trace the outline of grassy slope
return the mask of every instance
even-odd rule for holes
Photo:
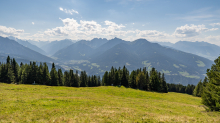
[[[22,85],[4,84],[0,83],[0,122],[71,122],[139,122],[145,121],[150,122],[216,122],[220,122],[220,112],[206,112],[204,108],[201,106],[201,99],[199,98],[184,94],[170,93],[165,94],[161,93],[149,92],[131,89],[115,87],[104,87],[84,88],[62,87],[54,87],[38,85]]]

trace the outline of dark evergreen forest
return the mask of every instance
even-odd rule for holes
[[[151,71],[147,71],[146,67],[133,70],[130,74],[126,67],[120,68],[116,68],[112,67],[110,71],[106,71],[102,77],[94,75],[89,76],[85,71],[72,71],[74,70],[64,71],[64,72],[60,69],[57,70],[53,62],[51,70],[49,70],[46,63],[40,63],[39,65],[35,62],[31,62],[28,64],[23,64],[21,61],[20,66],[13,57],[12,60],[8,55],[6,63],[0,63],[0,81],[6,83],[29,84],[36,84],[54,86],[58,86],[81,87],[85,87],[108,86],[122,86],[137,89],[149,91],[162,92],[167,93],[168,91],[192,94],[195,87],[196,86],[192,85],[184,86],[180,84],[167,84],[165,79],[164,74],[159,72],[153,67]]]

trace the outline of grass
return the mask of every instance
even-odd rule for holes
[[[179,66],[175,64],[172,65],[176,68],[179,68]]]
[[[24,85],[4,84],[0,83],[0,122],[210,122],[220,122],[220,112],[206,112],[203,106],[201,106],[201,98],[191,96],[186,94],[172,93],[163,93],[149,92],[127,88],[121,87],[111,87],[111,86],[87,88],[59,87],[54,87],[39,85]]]
[[[205,67],[206,66],[203,62],[198,60],[199,61],[195,61],[199,64],[196,65],[199,67]]]
[[[178,71],[180,75],[181,74],[183,76],[187,77],[188,78],[192,78],[199,79],[200,77],[195,75],[191,75],[186,71],[184,72]]]

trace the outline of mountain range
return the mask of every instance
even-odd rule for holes
[[[165,46],[171,48],[175,48],[173,49],[179,50],[190,53],[198,55],[211,60],[213,61],[214,60],[220,55],[220,47],[216,45],[205,42],[201,42],[195,41],[197,42],[182,41],[180,41],[173,44],[169,42],[158,42],[160,45]]]
[[[55,62],[59,65],[66,69],[85,70],[89,74],[103,75],[105,71],[109,71],[113,67],[121,67],[126,66],[130,72],[135,69],[146,67],[149,71],[153,66],[159,71],[165,73],[166,80],[170,83],[193,84],[197,84],[199,80],[204,78],[207,69],[210,68],[213,63],[213,61],[192,53],[191,52],[197,53],[205,47],[208,47],[212,46],[212,51],[210,49],[206,48],[205,52],[201,52],[203,55],[208,52],[211,54],[214,54],[212,52],[217,52],[218,47],[204,42],[194,42],[192,43],[197,43],[201,44],[196,46],[189,44],[186,42],[181,42],[174,44],[168,42],[163,44],[159,42],[155,43],[150,42],[144,39],[139,39],[132,42],[123,40],[118,38],[111,39],[111,40],[96,38],[90,41],[83,40],[76,42],[69,40],[65,40],[49,42],[40,42],[29,41],[33,45],[44,51],[44,55],[30,49],[27,52],[29,45],[22,46],[21,43],[23,41],[16,42],[6,38],[0,38],[0,43],[5,40],[8,44],[7,46],[5,45],[4,47],[9,47],[13,46],[13,48],[4,49],[4,48],[0,50],[0,57],[8,55],[8,53],[14,57],[21,59],[42,61],[45,62]],[[188,52],[183,52],[184,48],[189,48]],[[14,49],[23,49],[20,52],[12,50]],[[191,50],[194,46],[196,50]],[[203,43],[206,45],[201,45]]]
[[[164,47],[156,43],[152,43],[144,39],[139,39],[132,42],[125,41],[115,38],[108,41],[99,47],[93,48],[85,43],[85,41],[80,41],[69,46],[55,53],[53,56],[60,60],[64,62],[73,69],[86,70],[88,74],[95,74],[102,75],[106,71],[110,70],[111,66],[118,67],[123,67],[124,65],[131,71],[138,68],[147,67],[149,71],[154,66],[158,71],[165,73],[167,81],[172,83],[193,84],[203,78],[207,68],[210,68],[212,61],[194,54],[184,52],[171,48]],[[98,43],[103,42],[100,40]]]

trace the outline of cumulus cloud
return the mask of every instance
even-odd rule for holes
[[[220,28],[212,28],[207,31],[215,31],[219,29]]]
[[[169,36],[169,35],[163,32],[161,32],[154,30],[147,30],[139,31],[141,30],[136,30],[136,35],[139,37],[162,37]]]
[[[215,26],[220,26],[220,23],[211,23],[213,24],[209,24],[214,27]]]
[[[32,22],[32,26],[33,25],[36,23]]]
[[[60,11],[62,11],[68,14],[72,14],[71,15],[74,13],[79,14],[78,11],[71,9],[72,10],[63,9],[61,6],[60,9],[59,7]]]
[[[206,25],[197,25],[191,24],[190,26],[186,24],[186,25],[179,27],[177,27],[174,33],[175,36],[180,37],[191,37],[199,35],[202,31],[209,31],[209,29],[204,26]]]
[[[156,30],[142,30],[128,29],[127,30],[126,25],[120,24],[107,20],[103,22],[99,23],[95,21],[80,20],[78,21],[72,18],[68,18],[62,19],[60,18],[63,24],[63,26],[56,27],[54,28],[48,29],[42,32],[38,32],[38,33],[28,37],[30,38],[28,39],[37,40],[45,40],[43,41],[49,40],[51,41],[56,40],[60,40],[68,38],[69,39],[76,40],[80,40],[84,39],[86,40],[90,40],[93,38],[104,38],[111,39],[115,37],[130,41],[133,41],[137,39],[142,38],[146,39],[150,41],[163,41],[167,42],[168,41],[174,43],[180,40],[195,41],[207,41],[210,39],[217,40],[220,38],[218,37],[211,37],[211,36],[208,38],[203,35],[199,36],[197,36],[203,32],[212,31],[218,30],[218,28],[206,28],[205,25],[193,25],[195,24],[181,26],[176,28],[173,33],[169,34],[165,32]]]
[[[9,27],[4,26],[0,26],[0,35],[4,37],[13,36],[17,36],[23,33],[25,31],[23,30],[17,29]]]
[[[101,27],[103,26],[94,21],[86,21],[80,20],[79,24],[75,19],[65,18],[67,19],[59,19],[63,22],[64,26],[60,27],[58,27],[44,31],[44,34],[47,36],[69,36],[80,37],[84,36],[84,37],[93,35],[106,36],[111,36],[109,37],[124,35],[127,33],[125,31],[120,30],[126,26],[122,25],[119,25],[113,22],[109,21],[105,21],[105,25],[108,27]],[[128,33],[130,33],[131,32],[127,32]]]

